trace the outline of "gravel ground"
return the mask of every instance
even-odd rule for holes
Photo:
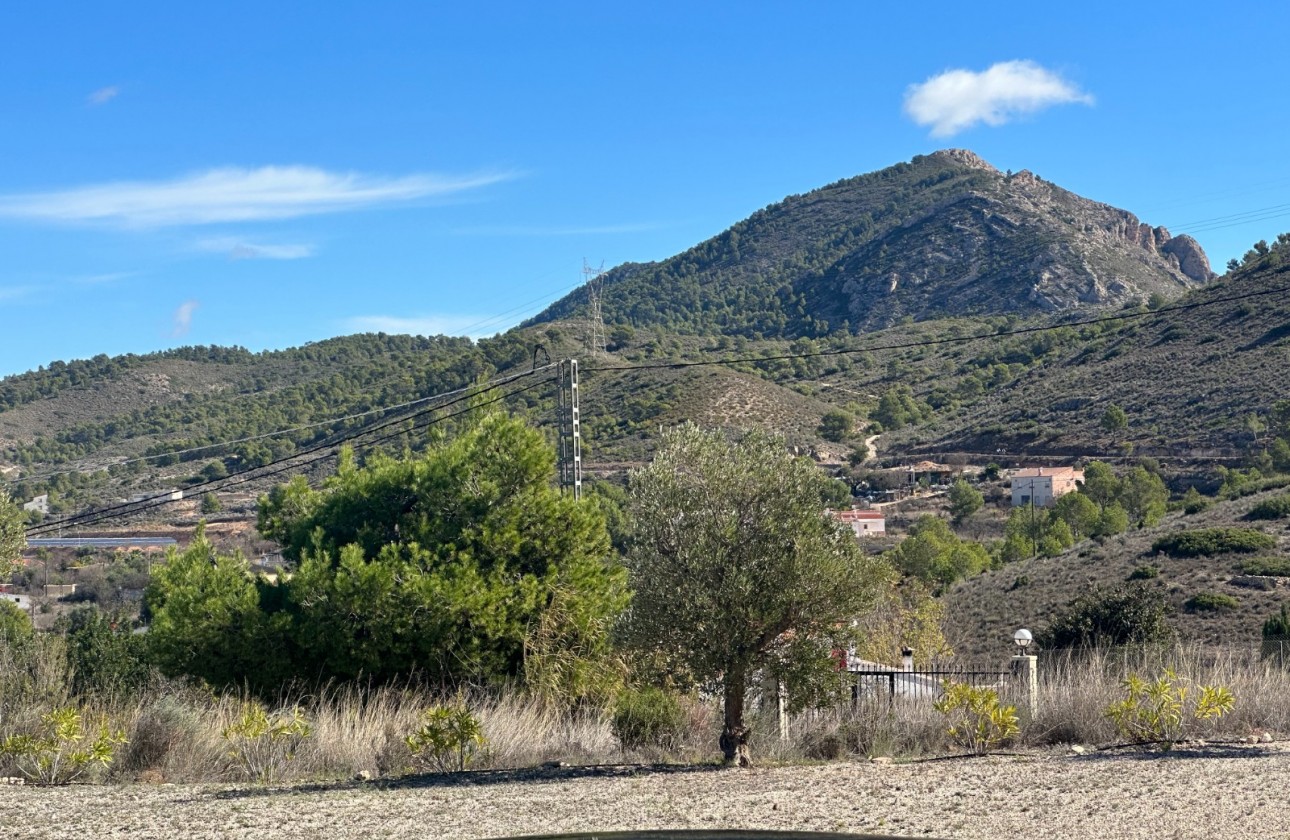
[[[1212,747],[1162,756],[1049,753],[902,764],[864,762],[735,770],[708,768],[609,768],[480,773],[380,782],[270,788],[226,785],[84,786],[54,789],[20,786],[0,788],[0,838],[330,838],[490,838],[542,833],[661,828],[747,828],[858,832],[953,838],[1290,838],[1290,748],[1280,744],[1256,747]]]

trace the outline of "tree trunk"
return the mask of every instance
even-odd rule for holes
[[[723,679],[724,703],[724,727],[720,739],[720,744],[726,765],[745,767],[751,767],[751,761],[748,743],[748,730],[744,723],[744,709],[746,688],[744,672],[727,671]]]

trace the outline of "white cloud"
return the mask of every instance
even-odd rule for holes
[[[459,336],[467,333],[468,328],[480,325],[485,319],[480,316],[459,315],[437,316],[411,316],[367,315],[349,318],[345,323],[347,329],[356,332],[381,332],[389,334],[436,335],[451,335]]]
[[[119,226],[141,228],[282,219],[445,196],[486,186],[514,176],[507,173],[481,173],[452,176],[420,174],[392,178],[354,173],[336,173],[305,166],[269,166],[253,169],[227,167],[193,174],[167,181],[110,183],[39,193],[0,195],[0,216],[50,222],[106,223]]]
[[[179,338],[188,333],[191,327],[193,315],[199,304],[194,300],[189,300],[181,304],[172,315],[172,323],[171,338]]]
[[[91,93],[87,98],[88,105],[96,106],[102,106],[118,96],[121,92],[119,87],[114,85],[101,88]]]
[[[308,258],[314,254],[315,249],[312,244],[298,243],[286,243],[272,244],[256,243],[231,237],[221,237],[199,241],[198,246],[201,250],[225,254],[231,260],[257,259],[290,260]]]
[[[960,69],[946,71],[908,89],[904,103],[905,113],[919,125],[930,126],[934,137],[949,137],[980,122],[996,127],[1017,116],[1036,112],[1053,105],[1072,103],[1093,104],[1093,98],[1068,81],[1034,62],[1021,60],[996,63],[981,73]]]

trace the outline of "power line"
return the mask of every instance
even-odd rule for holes
[[[279,436],[349,421],[373,415],[395,411],[464,392],[477,386],[473,384],[454,390],[393,405],[303,425],[230,440],[222,441],[201,446],[115,461],[102,467],[71,469],[18,478],[7,482],[13,484],[45,479],[75,473],[81,473],[133,463],[143,462],[235,445]]]
[[[207,480],[186,488],[188,492],[211,487],[234,478],[297,459],[321,450],[334,448],[344,442],[399,424],[411,421],[544,371],[554,366],[547,364],[527,371],[467,389],[460,389],[437,397],[460,395],[445,403],[412,414],[391,419],[342,435],[336,440],[323,442],[292,454],[223,478]],[[82,523],[84,519],[115,511],[128,509],[131,513],[149,508],[138,506],[144,503],[159,500],[159,496],[137,502],[127,502],[90,512],[43,523],[26,530],[30,535]],[[161,500],[162,505],[173,500],[166,498]],[[401,430],[392,436],[402,435],[405,431]]]
[[[332,457],[331,451],[300,463],[287,463],[314,451],[300,453],[221,479],[211,480],[189,487],[189,491],[208,486],[208,492],[214,492],[228,487],[270,477],[289,470],[302,468]],[[45,523],[27,530],[28,535],[50,531],[54,528],[69,525],[89,525],[109,519],[123,517],[168,504],[176,500],[168,497],[147,499],[140,502],[114,506],[103,510],[90,512],[55,522]],[[419,428],[423,428],[500,401],[540,386],[551,379],[547,378],[488,400],[470,405],[459,411],[434,419]],[[361,444],[364,448],[374,446],[416,430],[415,425],[413,429],[402,429]],[[322,448],[333,450],[351,440],[371,433],[374,429],[367,429],[330,443]],[[413,416],[418,417],[500,387],[498,385]],[[267,467],[279,465],[277,469],[265,471]]]
[[[1123,313],[1048,325],[1027,327],[965,336],[954,336],[861,348],[853,348],[709,360],[688,360],[627,365],[604,366],[583,368],[583,372],[605,372],[659,369],[676,369],[704,366],[712,366],[837,356],[859,353],[918,348],[968,342],[1030,334],[1137,319],[1150,318],[1227,303],[1290,292],[1290,285],[1276,288],[1250,292],[1191,303],[1174,305],[1144,312]],[[1276,273],[1284,273],[1287,269],[1281,269]]]

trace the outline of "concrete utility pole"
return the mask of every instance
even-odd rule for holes
[[[558,453],[561,492],[571,492],[575,501],[581,499],[582,474],[578,363],[576,359],[561,360],[558,366],[558,402],[557,411],[559,419]]]

